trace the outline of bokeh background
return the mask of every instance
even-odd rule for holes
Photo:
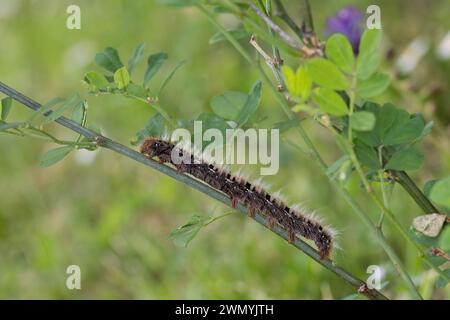
[[[46,169],[39,168],[39,157],[54,145],[37,140],[0,135],[0,298],[85,298],[188,299],[217,298],[261,299],[265,298],[298,299],[341,299],[352,293],[353,289],[337,277],[255,222],[239,214],[233,214],[208,226],[185,248],[176,247],[167,237],[171,230],[187,222],[192,214],[222,214],[227,208],[155,171],[109,151],[77,152],[56,165]],[[119,97],[90,97],[80,82],[86,72],[99,69],[93,62],[95,54],[107,46],[117,47],[125,63],[138,43],[146,42],[146,54],[162,51],[169,53],[169,60],[152,82],[156,88],[163,77],[179,60],[186,59],[187,63],[174,77],[161,98],[163,106],[173,117],[192,119],[202,112],[210,111],[209,101],[214,96],[228,90],[248,91],[258,76],[226,42],[208,45],[208,40],[216,31],[199,12],[191,8],[179,10],[161,5],[151,0],[52,1],[0,0],[0,80],[42,103],[77,91],[89,100],[89,122],[99,125],[108,136],[126,144],[154,113],[148,106]],[[421,39],[428,43],[426,53],[411,73],[398,79],[381,100],[391,100],[411,112],[422,112],[437,124],[431,136],[421,145],[427,156],[425,168],[411,175],[420,186],[430,179],[446,176],[450,171],[449,136],[450,108],[449,86],[450,59],[436,51],[450,28],[448,0],[353,1],[323,0],[312,3],[317,32],[323,36],[326,18],[350,3],[362,11],[370,4],[380,5],[384,31],[385,69],[394,73],[396,62],[414,40]],[[291,200],[300,202],[315,210],[342,233],[339,238],[341,249],[334,255],[337,262],[361,278],[367,279],[366,268],[374,264],[384,268],[385,294],[394,298],[409,298],[408,293],[391,266],[384,253],[343,200],[339,198],[315,163],[305,155],[284,144],[281,149],[281,168],[279,174],[268,179],[275,188],[280,187]],[[450,288],[434,290],[435,275],[425,270],[415,251],[386,223],[384,231],[426,298],[450,298]],[[404,226],[409,226],[413,218],[422,212],[398,185],[392,197],[392,209]],[[329,163],[338,158],[339,151],[328,134],[309,121],[306,127]],[[81,6],[82,30],[68,30],[65,25],[67,16],[66,9],[71,3]],[[375,220],[381,214],[370,203],[354,178],[347,187]],[[66,285],[66,267],[73,264],[79,265],[82,271],[81,290],[67,290]],[[261,110],[273,121],[283,121],[283,116],[265,89]],[[31,113],[15,102],[11,115],[11,119],[25,119]],[[299,19],[298,1],[286,0],[286,5],[294,18]],[[49,129],[60,137],[73,137],[70,132],[55,125]],[[232,27],[238,23],[233,17],[225,15],[219,18],[225,26]],[[144,60],[135,74],[139,79],[145,70]],[[287,58],[288,65],[296,66],[296,61]]]

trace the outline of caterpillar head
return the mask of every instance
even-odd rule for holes
[[[157,138],[151,138],[153,137],[145,139],[140,148],[140,152],[146,156],[150,158],[156,157],[166,152],[171,148],[171,143]]]

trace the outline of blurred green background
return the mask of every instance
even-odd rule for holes
[[[105,150],[93,153],[77,152],[58,164],[46,169],[38,168],[40,156],[54,145],[37,140],[0,135],[0,298],[100,298],[175,299],[232,298],[249,299],[279,298],[310,299],[340,299],[352,293],[351,287],[278,237],[245,216],[234,214],[207,227],[185,248],[176,247],[167,237],[171,230],[187,222],[192,214],[220,214],[228,209],[199,193],[131,160]],[[125,63],[138,43],[146,42],[146,54],[162,51],[169,53],[169,60],[152,83],[156,89],[164,75],[180,60],[187,59],[187,63],[176,75],[161,98],[162,104],[173,117],[192,119],[202,112],[210,111],[209,100],[214,96],[228,90],[248,91],[258,76],[227,43],[209,45],[208,40],[216,31],[200,13],[192,8],[179,10],[163,6],[150,0],[44,1],[0,0],[0,80],[40,102],[75,92],[88,96],[80,81],[88,70],[99,70],[93,63],[95,54],[107,46],[117,47]],[[360,1],[312,1],[315,24],[320,35],[325,28],[325,19],[346,5],[353,4],[364,12],[369,3],[381,5],[386,48],[394,58],[385,60],[385,68],[392,70],[398,57],[413,40],[420,36],[425,37],[432,47],[410,76],[397,81],[385,97],[412,112],[424,112],[427,119],[438,122],[434,132],[422,146],[428,156],[426,166],[419,172],[412,174],[419,185],[431,179],[446,176],[450,171],[449,140],[450,99],[448,95],[450,60],[438,59],[434,50],[450,29],[448,0]],[[310,158],[284,145],[281,150],[281,168],[279,174],[268,179],[275,189],[282,187],[289,199],[314,209],[341,233],[339,243],[342,249],[335,254],[336,261],[357,276],[367,279],[366,269],[370,264],[384,267],[385,294],[393,298],[409,298],[408,293],[383,252],[351,210],[330,186],[327,180]],[[148,106],[119,97],[89,97],[89,122],[99,125],[108,136],[126,144],[154,113]],[[386,222],[385,233],[426,298],[450,298],[450,288],[434,290],[434,274],[425,270],[415,251]],[[406,228],[421,211],[400,187],[396,185],[390,205]],[[308,122],[306,128],[330,163],[339,157],[338,149],[325,131]],[[66,7],[77,3],[81,8],[82,30],[68,30],[65,25],[67,17]],[[66,267],[73,264],[80,265],[82,290],[67,290],[66,285]],[[274,122],[284,120],[283,116],[265,89],[261,110]],[[347,187],[362,205],[370,203],[353,178]],[[15,102],[11,119],[25,119],[31,113]],[[286,0],[286,4],[293,17],[299,18],[298,1]],[[59,137],[73,137],[69,131],[55,125],[50,128]],[[223,15],[218,19],[229,28],[238,23],[232,16]],[[371,204],[364,207],[375,220],[380,214]],[[145,68],[143,61],[135,78],[141,78]],[[296,60],[286,59],[288,64],[296,66]]]

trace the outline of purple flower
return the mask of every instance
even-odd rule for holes
[[[352,6],[347,6],[339,11],[336,15],[327,19],[327,25],[326,34],[329,35],[336,33],[341,33],[345,35],[348,39],[352,45],[354,53],[358,53],[359,48],[359,44],[362,33],[362,24],[364,16],[363,16],[362,12]]]

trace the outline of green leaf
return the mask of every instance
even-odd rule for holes
[[[434,179],[426,182],[423,187],[423,192],[429,199],[432,188],[435,184],[435,183],[439,181],[438,179]]]
[[[377,153],[374,148],[371,147],[364,144],[359,141],[356,141],[355,146],[355,152],[358,159],[362,164],[371,170],[377,170],[381,169],[381,166],[378,157]]]
[[[237,40],[243,39],[244,38],[248,36],[248,34],[246,30],[242,28],[238,28],[240,29],[228,30],[227,31],[231,36]],[[218,32],[212,36],[209,41],[209,44],[214,44],[227,40],[227,39],[222,32]]]
[[[53,149],[45,153],[42,157],[40,163],[40,167],[44,168],[52,165],[60,161],[66,157],[70,152],[74,150],[74,146],[64,146],[54,149]]]
[[[450,176],[447,177],[438,181],[432,186],[430,194],[430,198],[431,200],[439,205],[446,206],[444,207],[450,208]]]
[[[293,95],[300,97],[304,101],[308,99],[310,95],[312,86],[312,80],[308,73],[306,69],[300,66],[294,74],[293,70],[288,66],[282,66],[282,71],[284,75],[288,91]]]
[[[145,73],[143,84],[145,88],[149,82],[158,71],[162,65],[167,59],[168,57],[167,53],[162,52],[158,52],[160,53],[153,54],[148,57],[147,64],[148,62],[148,67]]]
[[[224,137],[225,137],[226,129],[230,128],[229,127],[228,123],[223,119],[219,117],[214,114],[205,112],[206,113],[202,113],[198,116],[197,120],[202,121],[202,127],[204,132],[208,129],[213,128],[218,129],[222,132]]]
[[[377,96],[383,93],[388,87],[390,83],[389,75],[380,73],[376,73],[368,79],[357,83],[356,93],[361,99],[366,99]]]
[[[329,61],[323,58],[315,58],[308,61],[306,65],[308,73],[314,82],[320,86],[329,89],[340,90],[344,90],[349,88],[349,81],[336,66],[336,65]]]
[[[167,130],[166,121],[163,116],[159,112],[157,114],[150,118],[144,127],[138,132],[136,134],[131,140],[131,145],[139,145],[145,138],[150,137],[159,137],[163,135]]]
[[[132,74],[133,71],[138,63],[139,63],[143,56],[145,47],[145,43],[143,43],[136,47],[131,58],[129,59],[128,64],[128,70],[129,74]]]
[[[440,276],[436,282],[436,287],[438,288],[442,288],[446,287],[446,286],[449,282],[444,277]],[[447,276],[448,277],[450,277],[450,269],[447,269],[443,271]]]
[[[118,53],[117,50],[111,47],[107,47],[104,51],[105,52],[97,53],[95,57],[95,62],[101,67],[113,73],[118,69],[122,67],[123,67],[123,65],[121,61]]]
[[[343,34],[337,33],[331,36],[327,41],[326,46],[326,54],[329,59],[333,62],[343,71],[347,73],[352,73],[355,68],[355,60],[351,44]]]
[[[312,85],[312,80],[308,73],[306,69],[302,67],[299,67],[296,72],[296,81],[295,94],[300,97],[301,97],[303,101],[306,101],[309,97],[311,93]]]
[[[352,120],[352,129],[358,131],[369,131],[373,130],[374,127],[376,122],[376,118],[374,114],[370,112],[366,111],[358,111],[360,112],[356,112],[351,116]]]
[[[418,138],[421,134],[424,128],[424,123],[422,119],[418,117],[414,117],[410,118],[410,116],[406,111],[398,109],[397,116],[392,126],[386,133],[383,139],[384,145],[388,146],[395,145],[403,144],[412,142]]]
[[[197,0],[158,0],[158,3],[170,6],[179,7],[185,7],[194,5]]]
[[[422,134],[424,127],[423,119],[416,116],[412,116],[405,111],[397,108],[389,102],[382,107],[374,103],[365,103],[361,110],[372,112],[376,117],[376,121],[375,128],[369,132],[358,132],[357,137],[366,144],[374,147],[382,145],[387,146],[391,146],[411,143],[416,141]]]
[[[100,89],[106,88],[110,85],[108,81],[105,77],[105,76],[94,71],[89,71],[91,72],[86,73],[84,77],[84,81],[89,85],[89,90],[92,92],[96,92]]]
[[[73,112],[72,116],[72,120],[83,126],[84,126],[86,120],[86,116],[88,105],[87,101],[83,101],[82,103],[77,104]]]
[[[343,116],[348,113],[348,109],[344,101],[339,94],[334,91],[330,89],[324,88],[315,88],[313,95],[313,101],[319,106],[320,110],[326,113],[336,116]]]
[[[10,112],[12,105],[12,98],[10,97],[6,97],[1,100],[1,107],[2,105],[1,114],[1,120],[6,121],[7,118]]]
[[[176,246],[182,247],[186,247],[191,240],[197,235],[201,228],[202,228],[209,222],[214,218],[196,215],[193,215],[188,223],[172,231],[168,237],[168,238],[172,240]]]
[[[262,92],[262,85],[261,81],[257,81],[253,86],[250,91],[247,97],[246,102],[243,107],[242,111],[240,113],[238,118],[237,119],[237,123],[238,127],[240,127],[245,124],[248,120],[256,111],[260,104]]]
[[[160,89],[158,91],[158,95],[159,97],[161,93],[167,85],[174,75],[178,69],[182,67],[186,62],[186,60],[182,60],[176,65],[175,66],[169,74],[164,80],[161,85]]]
[[[359,54],[357,60],[357,77],[362,80],[366,80],[377,70],[379,65],[381,61],[381,56],[379,48],[380,46],[382,34],[381,30],[375,29],[369,29],[364,32],[361,38],[359,49]]]
[[[386,164],[384,169],[393,170],[398,170],[396,171],[405,170],[417,170],[423,165],[424,161],[424,156],[422,152],[416,148],[410,146],[409,148],[401,150],[393,154]]]
[[[83,102],[80,100],[80,96],[77,92],[63,102],[60,107],[53,110],[51,114],[50,114],[45,118],[44,123],[48,123],[56,120],[62,116],[63,114],[71,109],[75,108],[78,104]]]
[[[114,80],[118,88],[119,89],[123,89],[127,87],[130,82],[130,77],[128,71],[126,67],[120,67],[114,74]]]
[[[236,91],[229,91],[220,95],[213,97],[210,102],[210,106],[215,114],[224,119],[231,120],[236,120],[239,116],[243,108],[247,101],[248,97],[245,93],[240,92]]]
[[[444,227],[439,236],[439,248],[447,252],[449,252],[450,250],[450,227],[448,226],[446,227]]]
[[[143,87],[140,85],[135,84],[130,82],[127,87],[126,90],[127,94],[136,97],[146,99],[148,96],[147,90]]]

